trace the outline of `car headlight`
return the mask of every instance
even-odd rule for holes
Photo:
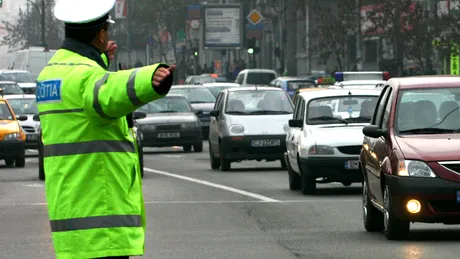
[[[308,150],[308,154],[311,155],[330,155],[334,154],[334,151],[332,147],[325,145],[312,145]]]
[[[181,128],[185,129],[198,128],[200,127],[200,123],[196,122],[192,123],[183,123],[181,126]]]
[[[398,164],[398,175],[401,176],[423,177],[436,177],[436,176],[432,170],[426,163],[422,161],[412,160],[400,160]]]
[[[230,132],[234,134],[240,134],[244,132],[244,127],[241,125],[231,125],[229,128]]]
[[[285,124],[283,128],[285,132],[288,132],[290,128],[289,125],[290,124]]]
[[[11,133],[13,134],[9,134],[4,137],[3,140],[4,141],[19,140],[21,136],[20,135],[19,133]]]

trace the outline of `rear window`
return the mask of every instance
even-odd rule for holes
[[[275,79],[276,77],[277,76],[273,73],[269,72],[250,72],[247,74],[247,78],[246,82],[247,84],[262,85],[269,85],[271,81]]]

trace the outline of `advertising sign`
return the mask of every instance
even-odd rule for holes
[[[207,48],[221,49],[238,48],[242,48],[242,29],[243,31],[241,16],[242,18],[242,10],[241,5],[203,5],[204,12],[203,37],[204,47]]]

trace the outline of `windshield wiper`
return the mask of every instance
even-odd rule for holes
[[[319,117],[309,118],[308,120],[312,121],[319,120],[329,121],[333,120],[341,122],[345,124],[348,124],[348,121],[343,119],[327,116],[321,116]]]
[[[235,115],[248,115],[249,113],[242,111],[226,111],[226,114]]]
[[[361,122],[370,122],[371,118],[367,117],[360,117],[362,116],[358,117],[345,119],[348,121]]]
[[[411,133],[430,134],[434,134],[451,133],[456,133],[460,132],[460,130],[451,129],[435,128],[414,128],[416,129],[412,129],[399,131],[399,133]]]
[[[273,110],[260,110],[256,111],[253,111],[249,113],[254,115],[258,114],[256,115],[272,114],[291,114],[291,113],[287,111]]]
[[[156,113],[177,113],[181,111],[166,110],[164,111],[160,111]]]
[[[211,103],[213,102],[205,101],[192,101],[189,103],[199,103],[197,104],[202,103]]]

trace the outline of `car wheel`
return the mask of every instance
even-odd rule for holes
[[[202,141],[193,145],[194,152],[202,152],[203,150],[203,145]]]
[[[280,161],[281,167],[282,169],[286,169],[287,167],[287,166],[286,162],[284,158],[283,157]]]
[[[16,157],[15,160],[15,166],[21,168],[25,167],[25,158],[24,156],[22,157]]]
[[[15,159],[13,158],[7,158],[9,159],[5,159],[5,162],[6,166],[13,166],[15,161]]]
[[[301,180],[299,175],[293,171],[291,167],[289,162],[287,162],[287,166],[289,181],[289,186],[290,190],[299,190],[301,187]]]
[[[307,170],[301,168],[301,165],[299,160],[298,158],[299,170],[300,168],[301,182],[301,190],[304,195],[311,194],[315,194],[316,192],[316,178],[310,174]]]
[[[183,148],[184,152],[191,152],[192,149],[192,145],[184,145]]]
[[[352,182],[348,181],[344,181],[346,182],[342,182],[342,185],[346,187],[347,187],[351,186]]]
[[[210,159],[211,169],[216,170],[220,168],[220,159],[215,157],[213,153],[211,144],[209,142],[209,149]]]
[[[369,232],[378,232],[383,230],[384,228],[384,224],[383,213],[376,208],[374,206],[371,202],[369,195],[368,184],[367,186],[366,180],[364,180],[363,185],[362,203],[363,215],[363,221],[365,229]]]
[[[384,230],[385,235],[388,240],[400,240],[407,239],[409,234],[410,226],[410,222],[407,220],[402,220],[397,218],[394,214],[391,201],[391,193],[389,189],[388,185],[385,185],[384,190]]]
[[[224,149],[222,145],[220,145],[220,166],[222,171],[229,171],[231,168],[231,164],[230,160],[225,158],[225,153]]]

